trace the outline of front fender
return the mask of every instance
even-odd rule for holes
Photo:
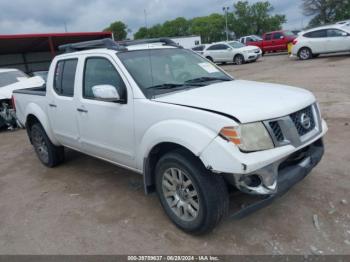
[[[143,170],[143,162],[145,158],[147,158],[152,149],[157,145],[164,142],[177,144],[182,146],[186,148],[191,151],[194,155],[199,156],[201,153],[210,143],[217,135],[214,131],[207,128],[201,125],[196,123],[183,120],[167,120],[158,123],[150,127],[145,133],[141,140],[140,146],[138,147],[136,160],[136,164],[139,170]]]
[[[26,108],[25,111],[25,118],[27,123],[28,116],[31,115],[35,116],[39,121],[43,127],[47,135],[53,144],[59,146],[60,144],[57,140],[52,132],[52,129],[46,113],[44,111],[40,106],[34,103],[29,103]]]

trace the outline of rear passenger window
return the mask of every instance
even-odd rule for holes
[[[311,38],[322,38],[327,36],[327,31],[325,30],[319,30],[315,31],[309,32],[303,35],[304,37]]]
[[[265,40],[271,40],[272,38],[272,34],[266,34],[265,36]]]
[[[58,95],[64,96],[73,97],[74,93],[74,89],[75,77],[78,60],[79,59],[71,59],[67,60],[62,60],[57,63],[55,71],[54,85],[54,89]]]

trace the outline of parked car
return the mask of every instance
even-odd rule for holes
[[[262,51],[263,56],[265,53],[272,52],[276,52],[287,51],[288,49],[288,44],[293,42],[292,41],[296,38],[296,35],[291,31],[281,30],[283,31],[277,31],[266,33],[264,34],[262,39],[261,39],[257,37],[253,38],[252,36],[249,36],[249,38],[245,37],[241,39],[246,45],[259,47]]]
[[[247,62],[254,62],[259,59],[262,54],[261,49],[256,47],[249,46],[245,46],[245,45],[237,41],[233,41],[229,42],[221,42],[212,44],[206,47],[203,52],[203,56],[213,62],[218,63],[223,63],[232,62],[238,65],[243,64]]]
[[[54,58],[50,67],[46,87],[14,91],[14,98],[18,120],[27,127],[29,138],[40,161],[47,167],[57,166],[64,161],[64,147],[71,148],[142,174],[146,193],[156,192],[167,215],[178,227],[187,232],[199,234],[210,231],[228,212],[229,205],[228,184],[244,193],[258,196],[258,202],[246,206],[233,216],[242,217],[273,200],[308,175],[321,159],[324,151],[322,139],[328,128],[321,116],[319,107],[313,94],[305,90],[288,86],[240,80],[236,80],[214,64],[192,51],[177,47],[173,42],[165,39],[158,39],[129,42],[123,47],[109,39],[68,45],[59,48],[67,52]],[[302,208],[294,205],[294,209]]]
[[[46,83],[47,79],[48,71],[35,71],[30,74],[30,75],[34,77],[34,76],[38,76],[41,77]]]
[[[298,57],[302,60],[306,60],[315,57],[319,56],[321,54],[343,52],[350,52],[350,27],[345,26],[342,24],[335,24],[337,25],[332,25],[314,28],[304,32],[300,34],[298,38],[293,41],[293,45],[292,54]]]
[[[0,69],[0,129],[7,128],[12,129],[16,127],[17,123],[16,119],[12,105],[13,104],[11,100],[13,90],[20,89],[29,88],[37,85],[44,84],[36,79],[32,79],[28,77],[25,73],[17,69]]]
[[[255,35],[248,35],[250,36],[245,36],[240,38],[239,41],[240,42],[243,44],[247,45],[251,45],[261,47],[258,45],[262,40],[263,39],[259,36]]]
[[[206,44],[201,44],[203,45],[198,45],[191,48],[191,50],[192,50],[202,55],[203,54],[205,49],[208,45]]]

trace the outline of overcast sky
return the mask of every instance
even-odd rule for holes
[[[120,20],[126,23],[131,30],[135,33],[139,27],[144,26],[145,22],[144,10],[147,9],[148,24],[151,25],[175,18],[181,16],[188,18],[207,15],[214,12],[221,13],[223,6],[230,6],[232,11],[232,5],[234,1],[220,0],[125,0],[44,0],[0,0],[0,34],[35,33],[60,32],[64,32],[66,23],[69,32],[75,32],[100,31],[112,22],[116,20]],[[275,13],[286,14],[288,22],[283,27],[287,29],[296,29],[307,24],[308,19],[303,16],[300,8],[301,0],[269,0],[275,8]],[[258,0],[250,0],[249,2],[255,2]]]

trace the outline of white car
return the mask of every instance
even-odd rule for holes
[[[211,230],[229,211],[228,185],[233,186],[244,193],[258,196],[255,203],[251,203],[233,215],[240,218],[281,195],[311,172],[321,159],[324,149],[322,138],[328,129],[321,117],[319,107],[313,94],[306,90],[288,86],[240,80],[235,80],[221,69],[193,51],[180,48],[170,40],[158,39],[129,42],[122,46],[109,39],[83,43],[79,43],[61,47],[66,53],[56,56],[50,67],[46,87],[14,91],[17,118],[26,126],[29,138],[40,161],[47,167],[54,167],[64,161],[64,147],[71,148],[142,174],[146,193],[156,192],[167,215],[180,228],[187,232],[200,234]]]
[[[232,62],[238,65],[240,65],[246,62],[254,62],[261,57],[262,53],[261,48],[254,46],[247,46],[237,41],[232,41],[230,42],[221,42],[212,44],[206,47],[206,48],[203,52],[203,56],[209,60],[216,63],[223,63]]]
[[[321,54],[333,53],[342,52],[350,52],[350,27],[345,24],[335,24],[337,25],[321,26],[323,27],[314,28],[304,32],[299,33],[299,35],[293,42],[292,55],[298,57],[302,60],[306,60],[315,57],[319,56]]]
[[[41,78],[35,77],[29,78],[28,75],[17,69],[0,69],[0,128],[6,127],[11,129],[17,126],[17,123],[12,106],[11,98],[14,90],[21,89],[29,88],[44,84]]]

